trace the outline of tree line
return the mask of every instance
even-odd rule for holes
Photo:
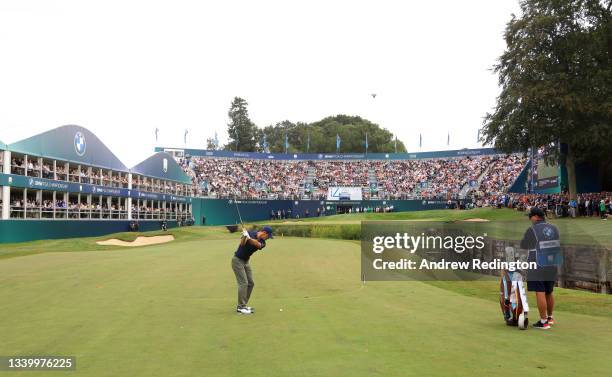
[[[219,149],[235,151],[276,153],[329,153],[333,152],[346,153],[365,153],[367,144],[367,152],[380,153],[406,152],[405,145],[388,130],[366,119],[356,116],[341,115],[331,116],[312,123],[294,122],[287,120],[261,128],[257,127],[249,117],[247,100],[235,96],[227,113],[230,120],[227,126],[227,131],[229,138],[227,144],[219,146],[218,141],[212,138],[207,139],[207,149]]]

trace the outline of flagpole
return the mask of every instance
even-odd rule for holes
[[[288,136],[286,132],[285,134],[285,154],[287,154],[288,150]]]

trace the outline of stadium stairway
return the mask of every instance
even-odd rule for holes
[[[306,176],[304,180],[303,185],[301,192],[301,196],[304,198],[308,196],[306,193],[307,190],[311,190],[315,187],[313,187],[313,182],[316,175],[316,170],[314,166],[309,166],[307,172]]]
[[[488,173],[491,167],[491,164],[488,164],[483,171],[478,177],[476,181],[476,186],[474,187],[480,187],[481,182]],[[470,187],[469,180],[464,186],[459,193],[459,198],[461,199],[465,199],[467,195],[472,189],[472,187]]]
[[[368,187],[365,187],[364,190],[365,191],[369,192],[372,198],[374,197],[378,197],[378,183],[375,171],[373,168],[369,168],[368,171]]]

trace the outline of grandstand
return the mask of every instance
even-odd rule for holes
[[[157,148],[156,153],[129,169],[90,131],[82,127],[69,125],[57,128],[8,145],[0,143],[0,169],[2,242],[44,238],[60,238],[108,233],[127,230],[137,221],[141,230],[160,229],[160,222],[168,222],[170,227],[187,223],[204,224],[229,224],[238,222],[234,201],[239,202],[245,220],[258,220],[274,217],[301,217],[358,211],[408,211],[448,207],[450,200],[463,205],[469,198],[496,195],[510,191],[518,177],[525,171],[527,159],[520,155],[503,155],[490,148],[405,154],[272,154],[198,150],[175,148]],[[64,223],[77,221],[81,224],[76,227]]]
[[[239,205],[243,220],[254,221],[275,218],[296,218],[358,212],[413,211],[459,207],[488,206],[527,207],[545,199],[549,210],[563,213],[598,213],[592,204],[607,197],[582,188],[581,193],[592,193],[579,198],[576,211],[571,209],[570,202],[565,196],[551,197],[550,192],[559,194],[562,180],[556,179],[557,187],[544,187],[547,197],[526,197],[530,160],[522,154],[502,154],[490,148],[414,153],[328,154],[272,154],[157,147],[155,154],[131,168],[126,167],[93,133],[79,126],[65,126],[7,145],[0,142],[1,242],[94,235],[129,230],[135,221],[141,230],[159,229],[164,221],[171,227],[184,224],[215,225],[236,224],[240,219],[235,208]],[[532,177],[534,193],[538,194],[539,181]]]
[[[332,156],[328,159],[321,159],[323,155],[317,155],[316,160],[306,156],[292,155],[285,159],[278,155],[267,155],[265,159],[257,154],[240,153],[237,158],[219,152],[201,151],[191,154],[179,153],[176,158],[192,178],[200,196],[210,198],[231,198],[254,199],[323,200],[328,199],[329,189],[337,187],[354,187],[359,189],[363,200],[464,199],[472,194],[481,196],[503,194],[510,189],[527,164],[527,158],[518,154],[504,155],[487,150],[487,153],[461,155],[439,152],[438,157],[414,158],[409,160],[392,158],[378,159],[346,159],[341,155]]]

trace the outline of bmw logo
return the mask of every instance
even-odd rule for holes
[[[86,144],[85,139],[82,133],[80,132],[75,133],[74,142],[75,152],[76,152],[78,156],[82,156],[85,154],[86,150]]]
[[[549,227],[546,227],[543,232],[546,237],[548,238],[552,238],[553,234],[553,230]]]

